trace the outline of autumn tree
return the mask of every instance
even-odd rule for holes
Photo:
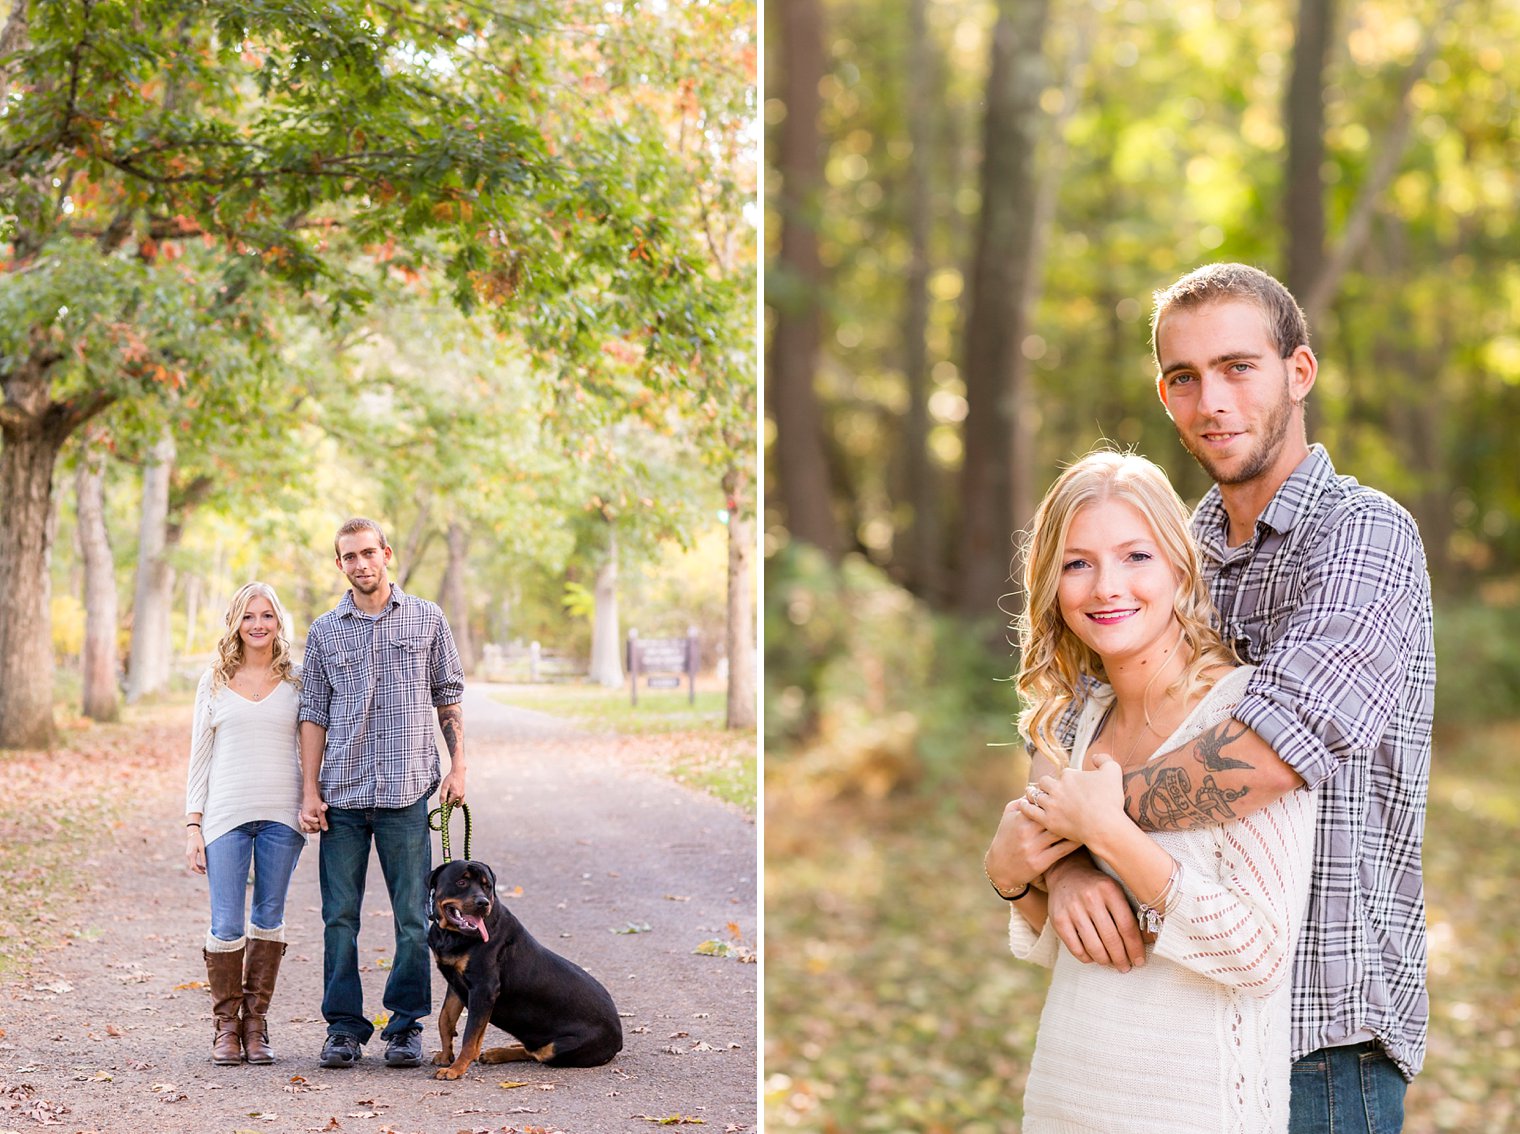
[[[710,336],[682,307],[647,305],[650,288],[665,294],[695,269],[674,258],[626,176],[630,154],[581,147],[574,130],[552,137],[541,124],[593,116],[585,100],[543,81],[546,58],[594,38],[595,25],[566,27],[559,6],[525,4],[508,16],[462,0],[356,8],[302,0],[276,4],[178,0],[61,0],[14,5],[0,38],[0,215],[6,217],[0,340],[0,500],[0,745],[46,744],[52,732],[47,569],[54,468],[67,438],[113,403],[242,379],[202,348],[216,330],[236,326],[241,298],[255,279],[269,278],[337,316],[369,299],[364,253],[381,249],[440,271],[458,304],[520,309],[544,342],[584,352],[601,334],[658,336],[652,354],[691,356]],[[216,253],[214,269],[201,273],[163,271],[194,240]],[[165,289],[174,297],[169,318],[158,300]],[[548,113],[555,98],[575,109]]]

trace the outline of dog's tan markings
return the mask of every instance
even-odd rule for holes
[[[551,1042],[530,1053],[534,1059],[542,1063],[545,1063],[553,1059],[556,1053],[555,1043]]]
[[[533,1058],[522,1044],[513,1044],[508,1046],[493,1048],[482,1051],[478,1060],[481,1064],[496,1064],[529,1060]]]
[[[454,1043],[457,1022],[465,1004],[450,987],[443,1006],[440,1011],[438,1020],[441,1049],[435,1056],[433,1061],[435,1065],[443,1066],[452,1063],[454,1059]]]
[[[444,1067],[435,1074],[435,1078],[452,1080],[460,1078],[468,1068],[471,1063],[476,1061],[479,1057],[489,1017],[484,1017],[477,1022],[476,1014],[473,1010],[469,1016],[460,1053],[451,1065]]]

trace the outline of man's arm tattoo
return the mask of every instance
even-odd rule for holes
[[[1137,824],[1147,830],[1172,830],[1226,822],[1239,816],[1231,804],[1249,794],[1249,787],[1228,788],[1220,785],[1212,773],[1230,770],[1252,770],[1253,764],[1223,755],[1223,748],[1246,734],[1246,728],[1231,735],[1227,725],[1218,725],[1206,732],[1195,742],[1194,757],[1204,768],[1203,780],[1195,787],[1187,770],[1165,764],[1147,764],[1128,774],[1126,780],[1139,779]]]
[[[450,754],[451,761],[457,757],[460,751],[463,737],[463,721],[462,710],[459,704],[454,704],[438,708],[439,723]]]
[[[1250,730],[1243,725],[1238,733],[1229,734],[1228,722],[1207,730],[1196,742],[1198,757],[1207,771],[1220,771],[1232,769],[1250,770],[1253,766],[1249,763],[1225,756],[1222,749],[1243,736]]]

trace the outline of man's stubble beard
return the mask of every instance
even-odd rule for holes
[[[1268,418],[1258,444],[1247,456],[1238,470],[1232,473],[1224,473],[1209,459],[1194,447],[1191,438],[1178,434],[1183,445],[1216,484],[1233,486],[1248,483],[1260,476],[1274,463],[1283,446],[1291,419],[1292,407],[1285,373],[1281,398]]]

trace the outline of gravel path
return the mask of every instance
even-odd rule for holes
[[[200,948],[207,920],[204,879],[186,872],[182,860],[183,767],[178,755],[142,791],[139,808],[79,851],[80,888],[37,914],[72,931],[67,947],[50,951],[0,989],[0,1134],[52,1125],[67,1131],[290,1131],[552,1134],[613,1134],[688,1123],[720,1131],[754,1131],[757,1123],[756,965],[693,952],[711,939],[755,947],[757,834],[750,817],[635,766],[616,738],[580,734],[549,715],[503,706],[472,685],[465,702],[474,857],[492,864],[509,907],[541,942],[584,966],[609,988],[623,1016],[625,1050],[601,1069],[554,1069],[533,1064],[475,1067],[457,1083],[434,1081],[431,1069],[384,1068],[378,1035],[355,1069],[323,1071],[316,1062],[326,1029],[320,1015],[321,935],[315,839],[302,856],[286,911],[290,945],[269,1019],[276,1064],[219,1068],[209,1062],[210,1006]],[[361,948],[367,1011],[376,1014],[393,944],[389,909],[377,861],[372,858]],[[463,856],[463,817],[454,816],[452,855]],[[423,1033],[428,1057],[438,1046],[432,1018]],[[433,1003],[441,1007],[445,986],[435,971]]]

